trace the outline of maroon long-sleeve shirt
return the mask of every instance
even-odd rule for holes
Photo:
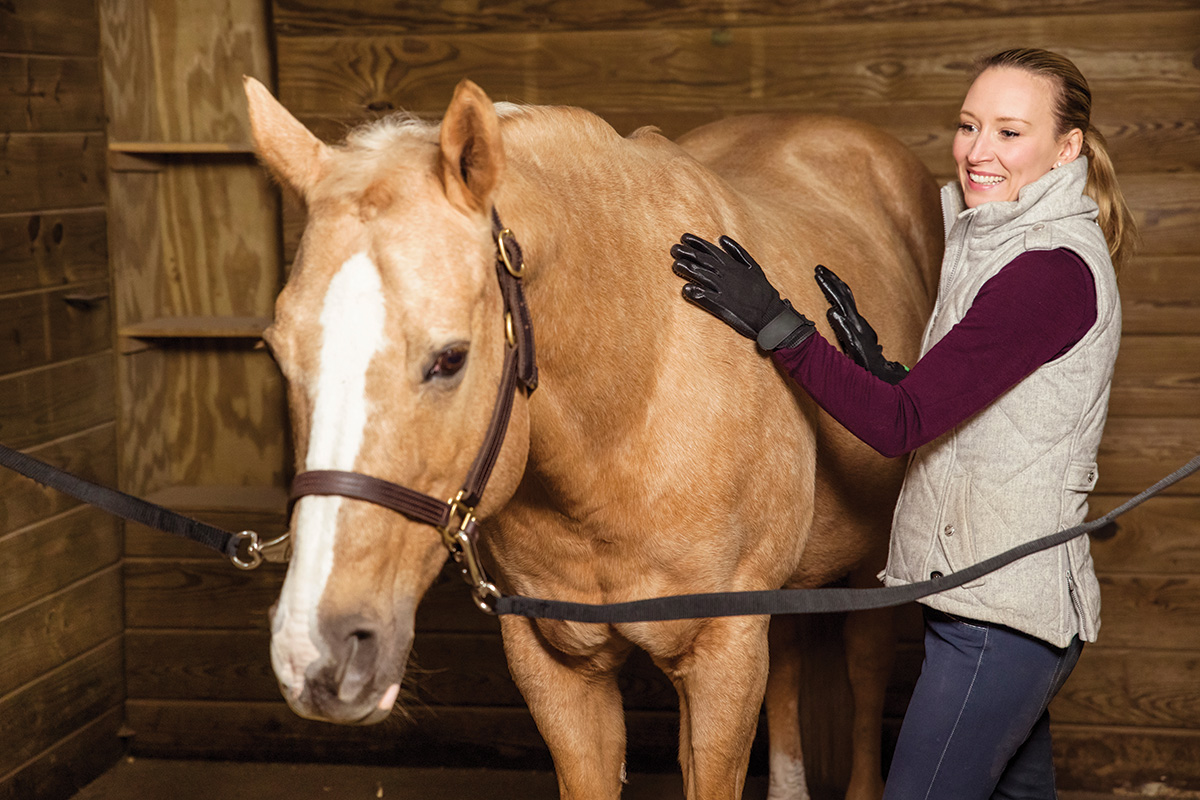
[[[910,452],[970,418],[1040,366],[1064,354],[1086,334],[1097,319],[1095,284],[1089,269],[1079,257],[1067,249],[1026,252],[1009,263],[983,285],[963,319],[925,354],[898,385],[891,385],[863,369],[817,333],[795,348],[776,351],[774,358],[832,417],[881,454],[891,458]],[[869,322],[870,308],[858,309]]]

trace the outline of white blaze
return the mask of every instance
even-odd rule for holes
[[[366,393],[366,373],[374,356],[384,346],[385,310],[379,270],[364,251],[349,258],[330,282],[321,312],[322,339],[316,380],[308,385],[313,410],[304,469],[354,470],[364,437],[369,408]],[[298,697],[303,687],[305,668],[321,654],[317,640],[317,608],[332,568],[336,522],[344,499],[336,496],[306,496],[296,503],[292,557],[274,619],[271,653],[276,676]]]

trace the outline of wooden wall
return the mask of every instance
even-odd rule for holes
[[[911,1],[658,3],[647,0],[411,4],[371,0],[274,0],[272,10],[279,96],[324,138],[339,139],[347,125],[401,108],[438,118],[459,78],[472,77],[496,99],[579,105],[605,116],[621,133],[652,123],[671,136],[720,116],[770,109],[839,112],[880,124],[905,140],[942,179],[950,176],[949,141],[971,58],[1015,44],[1050,47],[1074,58],[1093,83],[1096,121],[1109,138],[1122,183],[1144,229],[1145,247],[1122,279],[1125,329],[1094,510],[1105,510],[1187,460],[1200,439],[1200,150],[1194,146],[1200,131],[1200,11],[1192,0]],[[267,660],[266,614],[283,578],[279,567],[243,575],[216,558],[141,530],[127,536],[127,709],[133,752],[144,755],[521,765],[548,763],[543,746],[506,672],[493,621],[473,611],[463,586],[448,578],[422,604],[416,651],[419,677],[411,719],[373,728],[343,728],[300,720],[281,701]],[[1200,610],[1200,485],[1194,480],[1131,515],[1115,538],[1094,544],[1104,589],[1104,630],[1054,707],[1062,786],[1104,790],[1156,781],[1200,789],[1200,629],[1195,621]],[[276,486],[274,426],[267,412],[238,410],[257,384],[247,376],[222,386],[226,370],[176,346],[130,353],[122,387],[148,387],[151,405],[127,404],[130,430],[148,445],[122,462],[130,485],[159,490],[229,526],[279,525],[279,516],[253,487]],[[105,21],[124,64],[114,62],[109,97],[123,96],[118,117],[141,129],[126,138],[189,140],[166,88],[204,87],[202,113],[224,113],[241,103],[228,83],[240,56],[202,14],[191,36],[183,12],[149,26],[113,0]],[[174,316],[262,315],[259,290],[249,310],[229,307],[216,259],[172,282],[153,279],[174,263],[142,264],[130,255],[128,289],[118,280],[119,310],[134,325]],[[815,646],[807,671],[812,700],[805,710],[811,773],[819,794],[833,795],[846,774],[842,693],[824,687],[837,678],[837,619],[809,620]],[[676,724],[672,691],[642,659],[625,673],[632,767],[673,770]],[[904,614],[905,638],[887,712],[893,736],[920,660],[913,609]],[[185,466],[168,466],[166,445],[176,433],[153,421],[160,408],[176,409],[188,386],[204,399],[183,407],[214,421],[210,428],[180,417]],[[197,491],[221,476],[226,444],[236,452],[235,479],[254,496]],[[129,172],[127,203],[174,178]],[[284,253],[288,259],[302,220],[294,208],[285,213]],[[163,83],[161,75],[190,64],[200,77]],[[147,222],[148,235],[175,242],[166,223]],[[203,136],[244,143],[233,126]],[[181,215],[212,213],[214,201],[206,199]],[[217,237],[212,246],[229,252],[233,244]],[[761,743],[753,767],[763,768]]]
[[[106,237],[104,112],[100,81],[99,28],[93,0],[18,0],[0,5],[0,295],[0,442],[109,485],[116,482],[115,393]],[[0,798],[65,798],[116,761],[122,749],[117,734],[123,718],[121,536],[117,521],[5,470],[0,472]]]

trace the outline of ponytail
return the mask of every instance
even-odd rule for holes
[[[1085,191],[1097,204],[1099,211],[1097,221],[1105,235],[1114,269],[1118,272],[1130,259],[1136,247],[1138,237],[1136,223],[1117,182],[1113,165],[1103,135],[1090,123],[1085,134],[1081,153],[1088,157],[1088,177]]]

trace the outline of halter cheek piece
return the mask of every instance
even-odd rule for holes
[[[480,609],[494,614],[494,603],[501,596],[484,571],[477,550],[477,520],[475,512],[503,444],[518,383],[529,394],[537,387],[537,370],[532,327],[521,280],[524,268],[523,253],[512,232],[502,225],[494,208],[492,212],[493,234],[496,245],[496,270],[505,308],[506,350],[499,389],[491,420],[482,445],[459,492],[452,499],[445,501],[391,482],[360,473],[334,470],[314,470],[297,474],[290,490],[290,505],[308,495],[336,495],[370,502],[400,513],[409,519],[436,527],[441,533],[449,553],[461,567],[464,580],[471,586],[476,603]]]

